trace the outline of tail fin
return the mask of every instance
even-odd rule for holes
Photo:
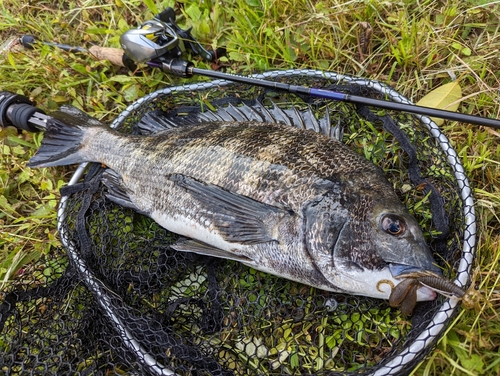
[[[55,113],[47,122],[47,127],[40,148],[27,164],[28,167],[45,167],[76,164],[88,161],[86,157],[81,151],[83,138],[88,126],[101,126],[102,124],[77,109],[66,107]]]

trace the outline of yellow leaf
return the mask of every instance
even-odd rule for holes
[[[8,59],[8,60],[12,67],[17,70],[17,67],[14,59],[11,53],[9,51],[7,55]]]
[[[68,99],[64,96],[60,95],[56,95],[52,97],[52,100],[56,102],[57,103],[63,103],[67,101]]]
[[[462,98],[462,93],[461,88],[457,80],[444,85],[438,87],[430,92],[418,101],[416,105],[451,111],[456,111],[460,105],[458,100]],[[432,119],[436,124],[441,125],[444,121],[443,119],[433,118]]]

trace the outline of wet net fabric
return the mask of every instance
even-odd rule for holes
[[[406,374],[429,352],[457,310],[456,304],[442,297],[430,302],[418,303],[412,317],[405,317],[385,301],[322,291],[257,271],[236,262],[175,251],[169,247],[177,238],[150,219],[109,201],[100,179],[103,169],[99,164],[86,167],[79,182],[64,188],[59,227],[63,249],[31,266],[3,291],[0,310],[0,370],[11,375],[34,374],[129,375],[367,375]],[[383,169],[401,199],[420,223],[437,261],[447,277],[467,285],[475,242],[470,190],[455,152],[429,119],[366,107],[301,97],[220,81],[165,89],[143,98],[130,107],[112,124],[122,132],[144,133],[148,114],[155,113],[173,121],[207,109],[263,105],[271,111],[274,105],[285,111],[290,108],[310,109],[319,123],[327,117],[332,125],[331,137],[341,137],[342,141]],[[266,73],[265,78],[379,98],[397,95],[375,82],[303,71]]]

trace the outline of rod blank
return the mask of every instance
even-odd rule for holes
[[[160,68],[165,72],[184,77],[190,77],[195,74],[206,77],[225,80],[264,87],[277,90],[281,90],[292,93],[308,95],[316,97],[377,107],[385,109],[405,112],[467,123],[500,129],[500,120],[473,115],[426,107],[353,95],[323,89],[311,88],[254,78],[195,68],[192,63],[186,62],[180,59],[170,59],[162,63],[148,62],[149,66]]]

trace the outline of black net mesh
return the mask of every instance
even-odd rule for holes
[[[428,353],[455,313],[457,307],[444,298],[418,303],[412,317],[405,317],[383,300],[326,292],[260,272],[235,262],[175,251],[169,247],[177,238],[150,219],[109,201],[100,180],[101,166],[91,165],[82,180],[61,192],[67,197],[60,216],[61,252],[32,266],[3,292],[0,310],[0,369],[7,374],[58,374],[107,375],[111,374],[254,375],[406,374]],[[345,143],[383,168],[401,199],[420,222],[437,261],[449,279],[462,273],[462,283],[467,283],[475,234],[470,230],[473,208],[466,178],[456,172],[459,160],[442,135],[430,132],[428,122],[411,115],[267,91],[261,88],[221,82],[193,85],[157,92],[132,105],[114,124],[123,132],[139,132],[136,126],[144,115],[160,109],[173,118],[206,108],[255,104],[255,98],[265,105],[274,102],[281,108],[310,106],[318,119],[324,119],[327,112],[333,125],[342,130]],[[301,71],[270,74],[266,77],[290,83],[338,90],[377,98],[386,97],[374,82],[342,78],[334,79]]]

